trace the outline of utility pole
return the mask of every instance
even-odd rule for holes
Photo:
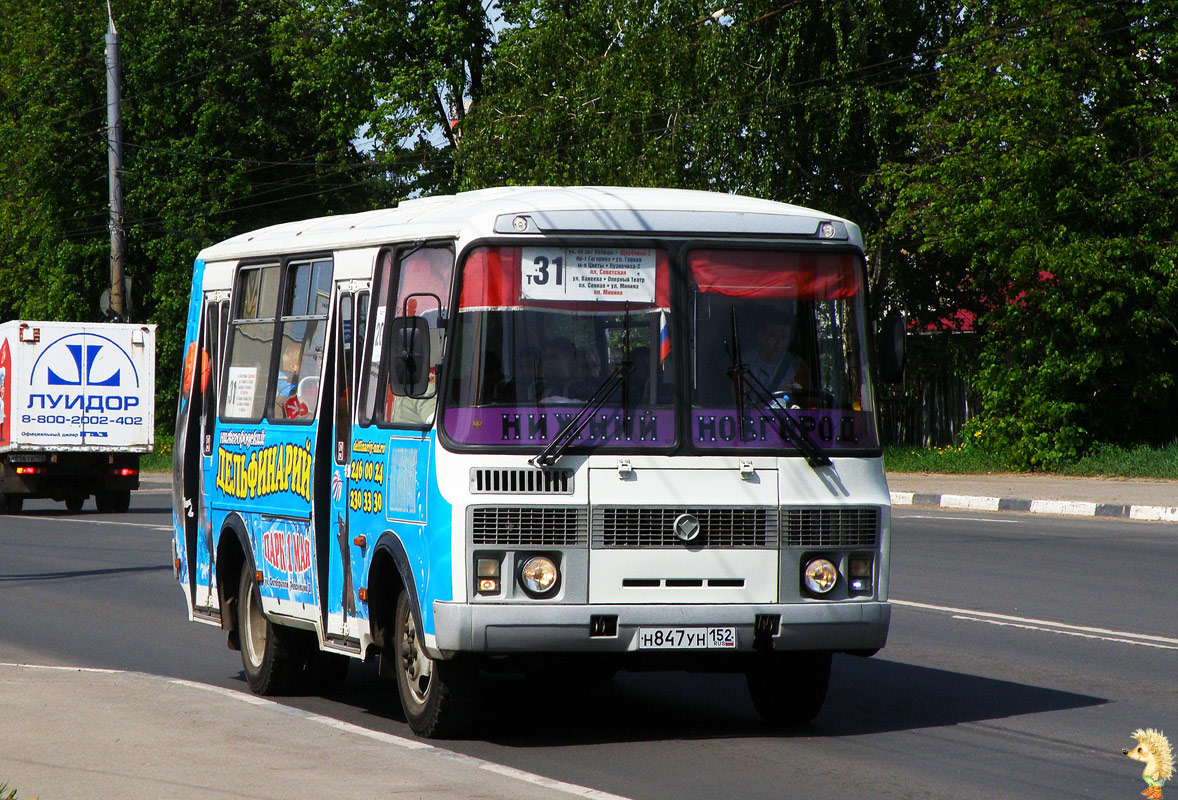
[[[115,26],[110,4],[108,0],[108,30],[105,36],[105,55],[107,75],[107,112],[108,168],[110,213],[109,222],[111,240],[110,263],[111,280],[110,285],[110,315],[120,322],[125,318],[129,304],[125,296],[124,271],[125,247],[122,172],[122,156],[119,39]]]

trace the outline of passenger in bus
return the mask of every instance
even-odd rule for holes
[[[633,368],[628,378],[628,382],[632,400],[642,402],[650,399],[651,354],[648,346],[634,348],[630,353],[630,359],[633,364]]]
[[[602,383],[601,366],[600,358],[595,348],[588,346],[575,348],[573,358],[573,365],[570,378],[566,385],[565,395],[571,398],[582,400],[588,399]]]
[[[569,399],[567,392],[573,376],[571,366],[575,350],[571,341],[564,337],[556,337],[548,342],[544,347],[542,360],[543,372],[539,397],[543,400],[560,401]]]
[[[504,400],[524,403],[533,402],[541,395],[541,366],[540,353],[537,348],[528,346],[515,359],[514,375],[511,380],[511,386],[504,393]]]
[[[283,419],[301,416],[298,412],[298,389],[300,373],[301,347],[299,342],[287,339],[283,343],[275,394],[275,417]]]
[[[751,375],[772,393],[787,392],[795,388],[806,388],[811,386],[809,364],[790,350],[796,326],[796,305],[791,303],[766,309],[761,314],[754,335],[753,347],[743,353],[743,359],[749,368]]]

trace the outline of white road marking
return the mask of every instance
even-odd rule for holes
[[[48,516],[24,514],[18,518],[23,521],[43,521],[57,523],[69,523],[93,525],[106,525],[129,526],[156,531],[173,531],[173,525],[146,524],[142,522],[107,520],[99,519],[89,516],[78,517],[68,516]]]
[[[1178,639],[1169,637],[1138,633],[1031,618],[902,600],[890,599],[894,605],[948,614],[957,619],[1019,628],[1157,648],[1178,650]]]
[[[944,521],[948,520],[998,524],[1017,524],[1036,521],[1028,518],[1015,515],[1004,517],[988,517],[984,518],[954,515],[950,517],[946,515],[909,513],[897,513],[893,510],[893,517],[899,519],[915,519]]]

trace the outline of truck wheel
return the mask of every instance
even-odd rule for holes
[[[457,735],[467,727],[470,721],[475,675],[471,665],[458,661],[432,660],[422,646],[422,639],[412,612],[408,595],[403,589],[397,600],[394,630],[393,653],[385,654],[395,659],[395,675],[400,701],[408,723],[414,732],[426,738],[447,738]]]
[[[65,503],[67,512],[71,514],[76,514],[81,512],[86,499],[86,496],[74,496],[66,498]]]
[[[247,568],[242,570],[237,604],[239,641],[244,671],[251,690],[258,695],[281,695],[295,692],[305,678],[306,654],[297,637],[298,631],[290,631],[269,621],[263,614],[260,593],[252,571]]]
[[[752,665],[746,673],[746,681],[753,704],[761,718],[770,724],[785,725],[799,725],[811,721],[820,711],[824,703],[829,685],[831,658],[830,652],[796,652],[776,654]]]
[[[104,513],[124,513],[128,511],[130,502],[130,490],[111,490],[99,492],[95,495],[96,506],[98,511]]]
[[[9,514],[20,514],[23,504],[23,497],[19,495],[15,495],[0,493],[0,515]]]

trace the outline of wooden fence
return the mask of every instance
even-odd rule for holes
[[[938,334],[909,335],[907,362],[904,381],[897,385],[879,385],[878,392],[880,434],[883,444],[934,447],[946,446],[956,443],[963,425],[979,408],[979,398],[954,367],[963,353],[969,353],[976,349],[976,340],[972,334]]]

